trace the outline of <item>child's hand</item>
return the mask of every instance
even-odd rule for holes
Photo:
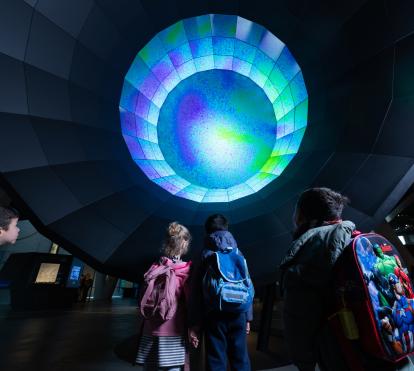
[[[198,348],[199,342],[199,338],[197,333],[195,329],[191,328],[188,332],[189,340],[190,344],[195,348]]]
[[[247,322],[246,325],[246,334],[249,335],[250,333],[250,322]]]

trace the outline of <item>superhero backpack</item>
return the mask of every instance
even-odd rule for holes
[[[395,363],[414,352],[414,295],[411,282],[408,273],[396,248],[382,236],[374,233],[364,234],[356,232],[349,246],[347,246],[334,267],[334,291],[336,312],[329,318],[344,353],[355,360],[356,354],[363,354],[373,358]]]
[[[230,247],[229,248],[211,253],[207,259],[207,266],[203,281],[203,295],[205,304],[208,309],[216,311],[233,312],[238,313],[247,312],[252,304],[254,296],[254,288],[248,271],[246,259],[238,253],[238,249]]]

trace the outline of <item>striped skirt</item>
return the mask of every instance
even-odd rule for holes
[[[141,335],[136,362],[139,365],[151,366],[161,368],[170,368],[176,366],[184,366],[186,358],[186,342],[184,336],[161,336]]]

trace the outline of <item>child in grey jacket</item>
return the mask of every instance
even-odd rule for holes
[[[332,369],[329,363],[335,363],[335,371],[343,370],[339,348],[335,346],[335,338],[329,334],[327,326],[327,308],[332,278],[332,268],[346,246],[350,243],[355,226],[352,222],[341,219],[343,209],[348,201],[346,197],[327,188],[313,188],[302,193],[297,203],[294,217],[296,228],[292,245],[280,265],[282,276],[281,284],[284,298],[284,315],[285,336],[293,362],[302,371],[313,371],[318,362],[320,369]]]

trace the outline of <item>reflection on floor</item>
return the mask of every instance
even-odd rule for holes
[[[11,312],[8,306],[0,306],[0,370],[9,371],[116,371],[137,370],[130,363],[135,352],[139,323],[135,301],[119,299],[110,304],[89,303],[85,305],[77,305],[72,310],[53,312]],[[288,363],[285,357],[286,352],[280,339],[272,336],[270,346],[271,352],[266,353],[255,351],[256,336],[254,332],[249,338],[249,346],[253,370],[265,370],[274,369]],[[196,367],[197,371],[202,371],[201,367]],[[288,367],[281,370],[290,370]]]

